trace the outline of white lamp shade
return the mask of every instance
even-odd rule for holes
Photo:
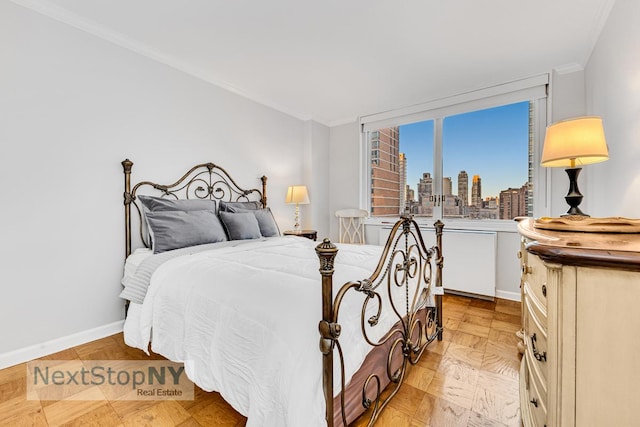
[[[286,199],[286,204],[309,204],[310,202],[308,194],[307,187],[303,185],[293,186],[288,187]]]
[[[605,161],[609,158],[601,117],[579,117],[558,122],[547,127],[541,162],[541,166],[550,167],[572,167]]]

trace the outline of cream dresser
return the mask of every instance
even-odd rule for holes
[[[520,374],[520,400],[522,419],[524,426],[572,427],[640,426],[640,234],[589,233],[554,231],[535,228],[533,219],[522,219],[518,225],[522,244],[519,254],[522,272],[524,351]]]

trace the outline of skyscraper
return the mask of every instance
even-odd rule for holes
[[[467,172],[463,170],[459,172],[458,177],[458,196],[461,201],[463,207],[467,207],[469,203],[468,194],[468,176]]]
[[[404,153],[399,153],[399,179],[400,201],[399,205],[402,214],[404,212],[407,206],[407,199],[406,184],[407,180],[406,157]]]
[[[482,200],[481,183],[481,179],[479,175],[474,175],[472,181],[471,205],[478,208],[482,208]]]
[[[431,215],[433,210],[432,205],[431,196],[433,196],[433,179],[430,173],[426,172],[428,173],[424,173],[418,184],[418,213],[425,215]]]
[[[370,133],[371,155],[371,212],[372,216],[397,216],[400,211],[401,189],[400,185],[399,144],[399,127],[392,127],[377,130]]]

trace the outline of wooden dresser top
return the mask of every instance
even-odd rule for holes
[[[526,246],[527,251],[538,256],[545,261],[578,266],[605,267],[636,271],[640,271],[640,233],[602,233],[567,231],[559,231],[536,228],[532,218],[519,219],[518,228],[519,233],[531,241]]]

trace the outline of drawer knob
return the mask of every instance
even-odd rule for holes
[[[522,266],[522,274],[531,274],[532,272],[532,267],[528,266],[524,264]]]
[[[533,354],[536,359],[537,360],[541,362],[546,362],[547,358],[546,357],[546,351],[542,352],[539,352],[536,347],[537,338],[535,333],[530,336],[531,340],[533,352]]]
[[[537,409],[538,405],[538,400],[536,398],[532,398],[530,401],[530,403],[532,403]]]

